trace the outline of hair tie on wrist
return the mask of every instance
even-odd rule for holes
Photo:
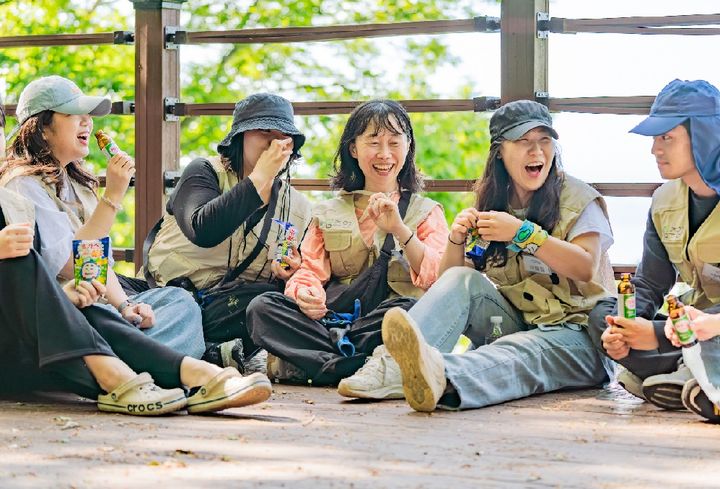
[[[465,243],[458,243],[452,240],[450,234],[448,234],[448,241],[453,244],[457,246],[465,246]]]

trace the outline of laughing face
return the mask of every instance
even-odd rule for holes
[[[93,122],[91,116],[87,115],[71,115],[54,113],[51,124],[45,128],[44,134],[51,151],[57,160],[64,166],[73,161],[79,160],[87,156],[89,152],[89,142],[93,127]]]
[[[551,133],[546,128],[538,127],[527,132],[519,139],[512,141],[503,141],[500,150],[500,154],[506,169],[512,181],[514,193],[511,203],[523,207],[527,206],[533,193],[545,183],[555,156],[555,149]]]
[[[378,130],[373,124],[369,125],[363,133],[356,138],[355,142],[350,145],[350,154],[358,160],[359,167],[365,178],[365,190],[377,192],[386,192],[396,190],[398,185],[398,176],[404,165],[409,149],[409,137],[400,130],[400,126],[394,116],[390,116],[390,124],[396,129],[396,133],[382,128]]]

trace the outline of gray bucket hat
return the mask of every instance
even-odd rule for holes
[[[513,141],[520,138],[529,131],[538,127],[543,127],[547,129],[551,132],[553,138],[558,139],[559,137],[557,133],[552,126],[552,119],[546,106],[534,101],[526,100],[520,100],[506,103],[494,113],[490,120],[490,132],[492,141],[503,139]]]
[[[84,95],[78,86],[69,79],[55,75],[35,80],[28,84],[22,91],[17,105],[16,112],[18,123],[13,132],[13,135],[25,121],[31,117],[46,110],[51,110],[58,113],[76,115],[89,115],[98,116],[107,115],[111,109],[111,101],[108,97]]]
[[[283,97],[267,93],[260,93],[251,95],[237,103],[234,108],[232,125],[228,135],[218,144],[218,151],[221,155],[231,144],[232,139],[237,135],[246,131],[259,129],[270,130],[277,130],[292,137],[294,144],[294,152],[298,153],[306,139],[302,132],[295,126],[293,109],[291,103]]]

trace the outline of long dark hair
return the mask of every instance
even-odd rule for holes
[[[487,211],[491,210],[508,212],[510,208],[510,199],[514,190],[511,179],[500,156],[500,151],[503,140],[494,140],[491,145],[483,176],[476,181],[474,188],[476,196],[476,208],[481,211]],[[550,234],[560,220],[560,195],[564,179],[559,155],[557,149],[548,175],[542,186],[533,193],[527,210],[527,219],[538,224]],[[503,267],[507,262],[507,255],[506,242],[492,242],[482,257],[478,260],[473,260],[476,269],[483,271],[489,266],[496,267]]]
[[[22,175],[40,175],[44,183],[56,186],[56,195],[59,196],[64,184],[63,173],[67,172],[68,176],[82,185],[94,191],[98,188],[98,179],[85,168],[83,160],[72,161],[64,169],[58,159],[53,155],[50,147],[44,136],[44,129],[52,125],[52,121],[55,111],[47,110],[27,119],[22,125],[16,137],[9,148],[9,157],[0,167],[0,176],[11,170],[19,167],[23,168]]]
[[[358,160],[351,155],[350,146],[355,143],[357,137],[364,133],[367,128],[373,126],[375,136],[384,130],[397,135],[406,135],[409,140],[409,148],[403,167],[398,175],[400,189],[406,189],[414,193],[421,191],[423,187],[423,179],[415,164],[415,150],[416,144],[411,122],[407,111],[398,103],[391,100],[379,99],[362,103],[353,110],[344,128],[338,148],[334,158],[334,173],[331,179],[331,186],[335,191],[340,189],[351,191],[363,189],[365,184],[365,178],[359,166]]]

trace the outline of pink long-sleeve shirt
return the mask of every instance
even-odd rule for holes
[[[316,222],[312,222],[303,240],[301,250],[302,262],[300,268],[296,272],[287,282],[285,290],[286,295],[295,299],[299,289],[306,287],[314,287],[324,292],[323,286],[331,279],[331,266],[329,254],[326,250],[323,235]],[[410,268],[411,280],[416,287],[426,290],[433,284],[438,277],[439,266],[447,241],[447,237],[449,232],[442,208],[438,205],[434,207],[425,219],[419,223],[416,233],[418,239],[425,245],[425,249],[419,273]],[[374,236],[378,229],[373,219],[368,218],[358,224],[362,237],[368,248],[372,245]],[[355,208],[356,217],[359,218],[365,209]],[[400,196],[397,192],[390,196],[397,204]]]

